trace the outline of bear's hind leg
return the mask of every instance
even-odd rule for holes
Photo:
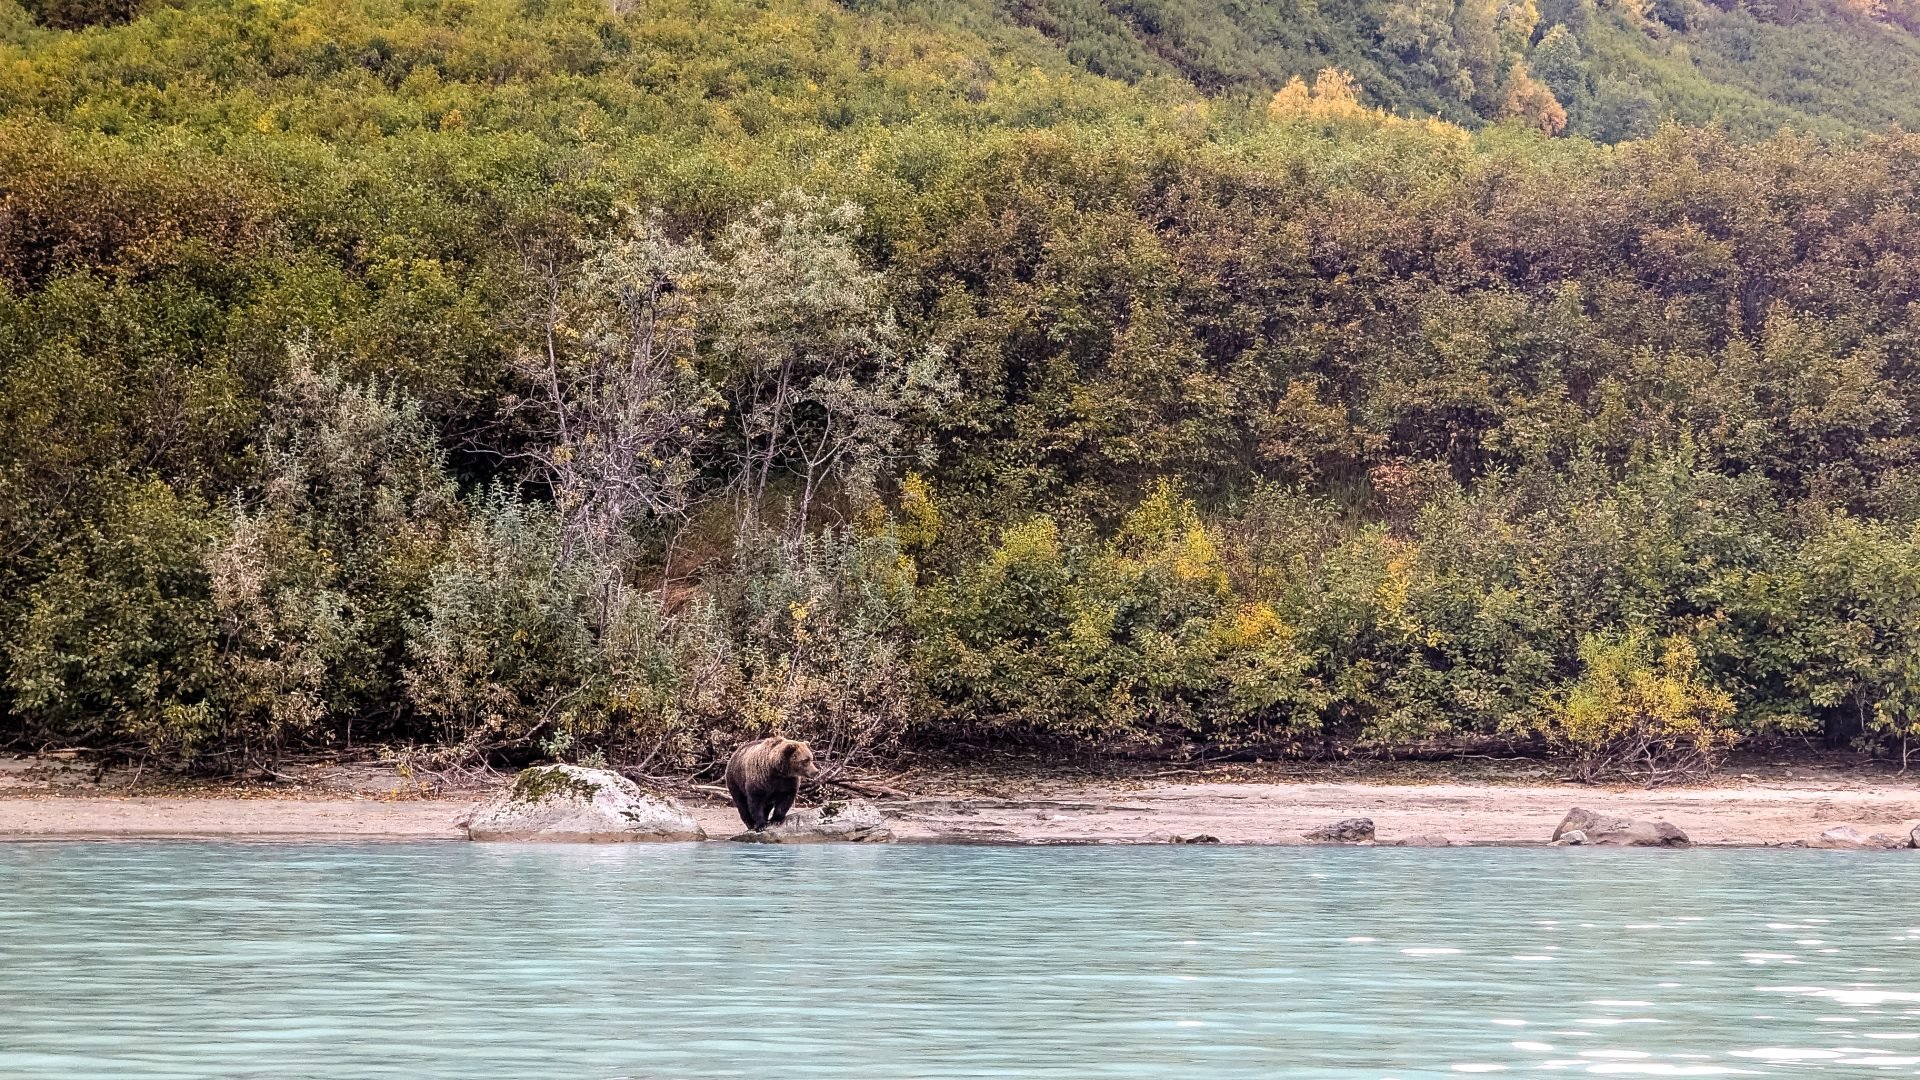
[[[772,797],[770,801],[771,821],[776,824],[784,821],[795,800],[797,793],[797,784],[795,788],[779,792]]]
[[[742,786],[729,779],[728,787],[735,809],[748,829],[756,831],[762,826],[756,824],[757,811],[754,802]]]
[[[771,801],[764,798],[750,798],[749,803],[751,815],[749,826],[752,831],[762,831],[768,826],[773,805]]]

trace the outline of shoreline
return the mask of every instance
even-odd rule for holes
[[[1678,787],[1653,790],[1447,782],[1408,784],[1301,782],[1050,783],[1016,796],[930,795],[879,801],[900,842],[1030,845],[1165,843],[1202,834],[1229,845],[1309,845],[1302,833],[1338,819],[1372,818],[1380,847],[1435,833],[1460,846],[1544,846],[1565,812],[1576,806],[1623,816],[1671,821],[1698,846],[1776,846],[1811,840],[1836,825],[1906,837],[1920,821],[1920,786],[1906,784]],[[408,797],[325,794],[246,798],[228,794],[160,796],[27,792],[0,794],[0,842],[97,840],[360,841],[466,841],[457,819],[489,791],[478,790],[451,797]],[[688,800],[687,807],[715,841],[742,831],[732,808],[720,801]]]

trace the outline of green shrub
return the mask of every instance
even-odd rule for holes
[[[1732,697],[1703,679],[1695,645],[1677,636],[1658,641],[1645,632],[1631,632],[1623,636],[1590,636],[1581,646],[1582,674],[1547,712],[1546,732],[1555,745],[1571,757],[1579,776],[1587,781],[1629,779],[1652,786],[1667,781],[1697,779],[1710,771],[1737,736],[1726,724],[1735,709]]]
[[[221,672],[216,703],[245,745],[270,748],[274,758],[287,743],[312,745],[351,740],[357,720],[361,739],[390,739],[406,733],[397,668],[405,655],[408,624],[424,606],[431,569],[443,558],[448,534],[463,514],[436,433],[416,402],[399,391],[354,384],[336,372],[313,371],[304,350],[296,350],[293,364],[268,400],[249,485],[235,494],[229,529],[208,554],[213,598],[219,623]]]
[[[204,557],[216,529],[206,508],[157,480],[120,487],[51,562],[47,574],[25,592],[20,622],[9,630],[7,688],[12,696],[11,711],[34,742],[109,751],[157,753],[190,760],[227,750],[220,714],[209,702],[217,674],[213,613]]]
[[[433,569],[424,613],[412,630],[407,685],[412,704],[435,725],[434,736],[452,759],[483,758],[504,751],[524,751],[540,740],[604,740],[610,733],[607,706],[613,687],[599,636],[608,626],[641,613],[594,562],[560,560],[560,522],[550,507],[522,502],[496,490],[472,507],[468,525],[452,537],[448,558]],[[645,648],[652,636],[640,628],[638,642],[622,641],[627,652]]]
[[[775,732],[810,740],[832,760],[854,760],[894,751],[907,724],[913,678],[907,661],[907,629],[916,605],[914,563],[903,554],[891,527],[869,531],[830,529],[798,537],[755,524],[741,531],[730,566],[708,578],[717,617],[729,639],[728,653],[737,666],[737,698],[725,714],[707,713],[716,754],[730,749],[734,740]]]
[[[60,30],[80,30],[93,26],[107,26],[127,22],[137,16],[145,5],[143,0],[25,0],[25,6],[38,22],[47,27]]]
[[[931,730],[962,737],[978,733],[1079,740],[1107,748],[1190,741],[1231,746],[1285,740],[1317,729],[1326,693],[1310,680],[1296,633],[1269,606],[1237,598],[1226,573],[1218,536],[1201,521],[1192,502],[1163,484],[1128,517],[1113,540],[1103,543],[1043,516],[1005,530],[984,558],[928,589],[920,610],[915,670],[929,707]]]

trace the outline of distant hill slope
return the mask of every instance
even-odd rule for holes
[[[534,34],[577,35],[593,19],[678,29],[649,43],[662,59],[628,86],[706,101],[744,91],[789,114],[800,97],[829,99],[842,116],[818,116],[829,128],[872,116],[898,120],[947,108],[974,114],[987,86],[1033,73],[1082,74],[1073,95],[1150,110],[1197,95],[1260,107],[1273,92],[1332,67],[1353,76],[1363,104],[1470,126],[1512,118],[1554,134],[1580,134],[1606,143],[1647,135],[1667,118],[1694,125],[1718,124],[1745,140],[1789,129],[1831,135],[1920,125],[1920,0],[1412,0],[775,0],[743,4],[725,0],[531,0],[503,5],[450,0],[249,4],[198,0],[0,0],[0,53],[38,59],[0,82],[0,115],[61,110],[99,92],[122,99],[133,115],[156,120],[242,86],[275,98],[337,82],[344,58],[391,74],[477,32],[518,42],[488,45],[512,81],[544,74],[514,58]],[[560,66],[544,75],[594,78],[624,66],[626,31],[602,28],[599,38],[557,46]],[[975,66],[956,98],[952,72]],[[73,81],[66,86],[44,66],[49,57]],[[125,32],[91,30],[132,22]]]
[[[1212,95],[1258,95],[1331,65],[1353,73],[1374,103],[1405,113],[1433,115],[1471,124],[1515,111],[1509,99],[1516,63],[1552,91],[1574,131],[1607,141],[1644,134],[1668,116],[1689,123],[1723,122],[1735,134],[1752,138],[1787,128],[1829,133],[1920,126],[1920,45],[1913,8],[1823,0],[1723,0],[1723,7],[1687,0],[1502,0],[930,0],[933,18],[954,17],[956,2],[993,6],[993,17],[1036,31],[1085,70],[1133,82],[1171,77]]]

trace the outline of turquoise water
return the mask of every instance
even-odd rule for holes
[[[0,844],[0,1077],[910,1078],[927,1077],[1429,1077],[1484,1072],[1626,1075],[1920,1075],[1920,858],[1885,853],[1466,849],[1107,848],[368,845],[167,844]]]

